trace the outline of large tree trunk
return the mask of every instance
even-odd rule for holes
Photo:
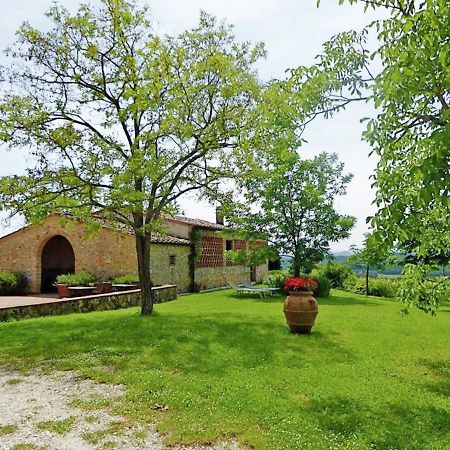
[[[292,269],[294,277],[299,277],[301,273],[301,259],[298,255],[294,255],[294,257],[292,263]]]
[[[154,294],[152,290],[152,284],[150,274],[150,263],[151,259],[150,254],[150,247],[151,237],[137,233],[135,234],[136,244],[139,277],[141,290],[141,315],[151,315],[153,310],[154,298]]]
[[[366,296],[370,295],[369,294],[369,271],[370,267],[368,264],[366,267]]]

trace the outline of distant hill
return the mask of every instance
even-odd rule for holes
[[[384,269],[370,269],[371,276],[384,275],[394,275],[396,276],[401,275],[403,267],[398,265]],[[347,263],[348,258],[352,255],[352,251],[341,251],[337,252],[333,252],[334,261],[342,264]],[[288,269],[290,265],[291,257],[285,256],[281,256],[281,269]],[[365,267],[360,266],[352,264],[348,265],[359,275],[363,275],[365,271]],[[442,271],[441,270],[433,272],[428,275],[433,276],[437,276],[437,277],[442,275]],[[450,273],[450,267],[446,267],[446,274]]]
[[[338,252],[334,252],[332,253],[335,261],[341,263],[342,263],[346,262],[348,258],[352,253],[349,251],[342,251]]]
[[[371,276],[382,275],[392,275],[397,276],[402,274],[403,266],[398,265],[390,267],[383,269],[370,269]],[[336,262],[341,263],[347,263],[348,258],[353,254],[349,251],[334,252],[333,255]],[[359,275],[363,275],[365,271],[365,267],[352,264],[348,265]],[[438,277],[444,274],[443,273],[442,270],[438,270],[429,273],[428,275],[434,277]],[[448,273],[450,271],[450,267],[446,267],[444,273]],[[399,258],[403,258],[402,256],[398,254]]]
[[[334,252],[333,255],[335,261],[341,263],[345,263],[350,255],[353,254],[349,251],[340,251],[338,252]],[[281,259],[281,269],[285,269],[289,268],[290,264],[292,258],[288,256],[282,256]]]

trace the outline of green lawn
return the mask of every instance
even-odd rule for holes
[[[435,318],[416,310],[404,318],[400,313],[401,306],[394,302],[335,291],[332,296],[319,302],[321,309],[311,336],[290,335],[284,322],[281,298],[264,301],[248,298],[234,298],[231,290],[183,297],[174,302],[158,305],[152,318],[141,318],[136,309],[52,317],[0,324],[0,356],[2,362],[16,368],[42,367],[80,370],[83,375],[100,381],[122,383],[127,386],[127,396],[121,405],[111,405],[134,420],[147,421],[157,419],[168,443],[211,442],[219,438],[234,439],[259,449],[450,449],[450,309],[442,309]]]

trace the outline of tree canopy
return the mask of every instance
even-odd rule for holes
[[[29,221],[38,221],[53,211],[68,213],[90,220],[94,211],[99,211],[107,221],[132,229],[136,237],[137,258],[142,289],[142,313],[152,313],[152,299],[150,273],[150,245],[152,232],[161,231],[161,216],[175,209],[177,199],[188,192],[207,192],[226,174],[224,161],[245,141],[250,123],[250,116],[262,89],[252,65],[265,54],[263,45],[237,42],[230,27],[203,12],[197,27],[175,36],[161,36],[154,33],[146,7],[139,7],[134,0],[102,0],[97,10],[83,3],[74,15],[56,3],[47,14],[53,25],[49,32],[40,31],[25,22],[18,31],[18,41],[7,51],[11,64],[1,69],[3,83],[0,98],[0,138],[11,150],[27,148],[34,159],[24,176],[3,177],[0,181],[0,208],[14,213],[23,213]]]
[[[335,37],[326,45],[324,54],[308,78],[308,83],[321,88],[321,94],[326,98],[333,98],[337,92],[353,90],[355,97],[329,105],[332,112],[355,100],[371,99],[378,111],[376,117],[368,119],[364,137],[370,144],[379,161],[374,177],[375,201],[378,211],[370,220],[379,243],[389,247],[402,247],[403,243],[416,242],[414,253],[425,258],[431,253],[447,254],[450,247],[450,62],[450,9],[446,0],[363,0],[367,8],[381,9],[388,14],[387,18],[375,22],[359,33],[347,32]],[[375,31],[380,45],[374,52],[369,52],[366,43],[369,31]],[[370,64],[373,59],[379,60],[381,70],[374,74]],[[413,303],[428,310],[426,295]],[[414,285],[415,267],[410,267],[405,276],[411,276],[410,285]],[[350,59],[349,72],[335,70]],[[408,304],[408,288],[401,292]],[[354,4],[358,0],[347,0]],[[346,46],[352,50],[344,52]],[[417,268],[418,274],[424,270]]]
[[[259,172],[253,170],[247,173],[240,172],[237,189],[243,196],[241,203],[234,194],[226,206],[226,216],[232,224],[251,235],[256,233],[268,238],[270,244],[281,254],[292,256],[292,263],[294,274],[299,275],[301,271],[310,272],[314,263],[321,261],[328,254],[330,243],[348,237],[356,218],[336,212],[334,204],[335,198],[344,194],[352,176],[344,173],[344,167],[335,154],[323,153],[309,160],[300,158],[293,152],[289,155],[283,153],[280,160],[274,160],[274,154],[270,153],[271,159]]]

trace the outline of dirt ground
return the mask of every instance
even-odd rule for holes
[[[27,374],[6,372],[0,369],[0,450],[83,450],[106,449],[128,450],[145,449],[151,450],[164,449],[162,437],[154,431],[138,425],[127,423],[123,417],[113,416],[102,406],[102,400],[116,399],[124,394],[123,386],[101,384],[97,384],[89,380],[83,380],[70,372],[55,372],[50,375],[37,372]],[[208,449],[213,450],[238,449],[236,443],[225,443],[212,446],[175,447],[179,449],[193,450]],[[88,411],[77,406],[84,402],[95,404],[95,408]]]

